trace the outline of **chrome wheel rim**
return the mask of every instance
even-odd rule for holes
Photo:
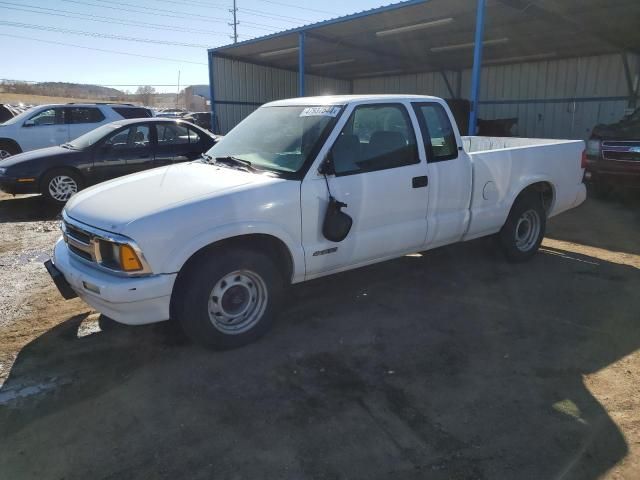
[[[541,228],[541,221],[538,212],[534,210],[526,210],[518,220],[515,230],[515,237],[516,247],[523,252],[529,252],[535,245],[539,236]]]
[[[268,297],[268,291],[264,281],[257,273],[247,270],[239,270],[228,274],[219,280],[213,288],[209,297],[208,306],[209,318],[215,328],[225,334],[235,335],[243,333],[251,329],[258,323],[267,307]]]
[[[0,160],[7,158],[11,156],[11,153],[8,151],[1,149],[0,150]]]
[[[78,192],[78,185],[74,179],[66,175],[60,175],[51,179],[48,186],[48,190],[51,197],[57,201],[62,202],[66,202],[74,194]]]

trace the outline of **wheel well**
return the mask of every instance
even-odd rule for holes
[[[50,168],[44,172],[40,177],[39,186],[41,192],[45,186],[44,182],[47,176],[54,172],[58,171],[61,172],[68,171],[72,172],[78,176],[83,183],[85,181],[84,177],[80,170],[74,167],[68,166],[62,166],[58,167],[54,167]]]
[[[532,193],[539,195],[544,209],[547,215],[548,215],[553,205],[555,193],[552,184],[548,182],[544,181],[532,184],[528,186],[523,190],[519,194],[514,201],[514,204],[520,198],[525,195]]]
[[[232,237],[215,242],[202,248],[193,254],[184,264],[180,270],[176,279],[174,289],[171,297],[170,312],[172,319],[174,316],[174,301],[180,288],[184,288],[185,284],[183,280],[194,266],[198,264],[198,259],[214,250],[231,247],[236,248],[250,249],[261,253],[265,253],[275,260],[281,272],[286,283],[290,283],[293,275],[293,259],[286,245],[279,239],[271,235],[265,234],[250,234]]]
[[[199,257],[215,249],[228,248],[230,247],[247,249],[262,253],[266,253],[270,258],[274,259],[278,267],[279,267],[286,282],[290,282],[293,275],[293,260],[288,248],[281,240],[271,235],[265,234],[250,234],[232,237],[215,242],[199,250],[190,257],[180,270],[179,275],[184,271],[188,270],[190,266],[196,263]]]
[[[22,150],[20,146],[15,140],[8,138],[0,138],[0,146],[4,144],[12,146],[19,152],[17,153],[22,153]]]

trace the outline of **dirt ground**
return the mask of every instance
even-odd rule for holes
[[[0,197],[0,479],[81,479],[178,478],[201,479],[640,479],[640,198],[628,196],[606,201],[592,200],[550,222],[543,250],[529,264],[508,265],[486,239],[448,247],[292,287],[288,303],[273,331],[260,342],[232,352],[210,352],[184,342],[169,325],[130,328],[102,321],[79,300],[64,302],[49,281],[42,265],[58,235],[55,212],[34,197]]]

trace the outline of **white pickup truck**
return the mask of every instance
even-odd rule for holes
[[[273,321],[285,286],[435,247],[495,234],[508,260],[521,262],[533,256],[541,244],[547,219],[584,202],[584,141],[501,138],[461,137],[446,103],[438,97],[402,95],[370,95],[296,98],[269,103],[256,110],[209,151],[201,160],[147,171],[103,183],[76,194],[63,211],[62,234],[46,267],[66,299],[77,295],[104,315],[124,324],[143,324],[174,319],[194,341],[216,348],[229,348],[246,344],[266,332]]]

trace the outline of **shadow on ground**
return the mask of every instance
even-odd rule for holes
[[[273,331],[257,343],[235,351],[211,352],[187,344],[167,325],[134,328],[115,326],[98,332],[92,319],[75,316],[32,342],[21,351],[5,384],[0,390],[0,470],[9,478],[124,478],[433,479],[596,479],[623,459],[629,450],[618,428],[584,384],[584,376],[606,367],[639,348],[640,275],[637,269],[581,257],[542,253],[527,265],[507,265],[479,241],[405,258],[293,287],[287,307]]]
[[[590,191],[588,200],[581,206],[562,214],[558,221],[552,220],[547,232],[548,237],[555,239],[573,242],[612,251],[640,255],[640,201],[640,190],[613,191],[607,198],[596,198]]]
[[[53,220],[59,217],[61,211],[61,207],[48,202],[41,195],[23,195],[14,197],[0,192],[0,223],[19,222],[28,222],[49,220]]]

